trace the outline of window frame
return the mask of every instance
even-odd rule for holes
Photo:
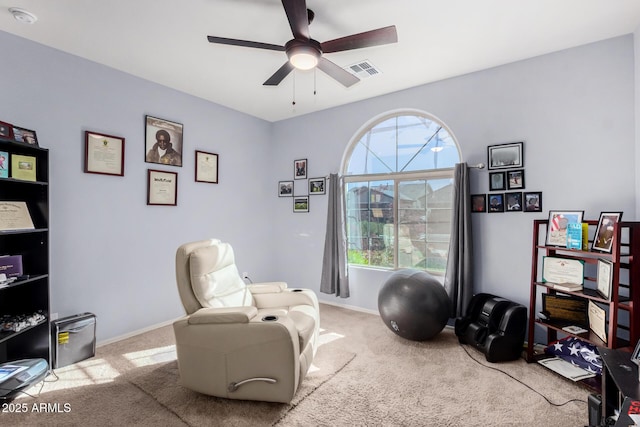
[[[364,136],[379,124],[390,119],[402,116],[418,116],[436,123],[449,134],[458,154],[458,162],[462,161],[460,146],[457,139],[452,131],[442,120],[431,114],[420,110],[410,109],[401,109],[387,112],[373,118],[364,124],[354,135],[344,152],[340,168],[342,176],[340,188],[343,206],[345,207],[343,214],[343,222],[346,226],[347,202],[347,193],[346,189],[349,183],[360,182],[393,181],[394,191],[393,209],[394,215],[393,227],[394,233],[393,267],[388,267],[376,265],[347,263],[349,267],[373,269],[388,271],[408,267],[399,267],[398,252],[399,214],[398,197],[396,197],[400,183],[415,180],[453,179],[455,167],[450,167],[426,170],[377,173],[365,174],[349,174],[347,171],[354,151]],[[350,236],[346,235],[347,245]],[[433,274],[438,275],[439,273],[430,271]],[[429,271],[425,268],[424,271]]]

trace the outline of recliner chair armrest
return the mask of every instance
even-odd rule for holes
[[[309,305],[318,308],[318,302],[317,297],[314,292],[308,289],[288,289],[278,293],[253,294],[255,304],[258,309],[284,307],[290,307],[300,305]]]
[[[287,282],[264,282],[252,284],[247,286],[251,293],[253,294],[272,293],[276,293],[281,292],[287,288]]]
[[[243,307],[206,308],[204,308],[199,310],[187,318],[190,325],[196,324],[218,324],[241,323],[247,323],[257,315],[257,308],[253,306],[247,306]]]

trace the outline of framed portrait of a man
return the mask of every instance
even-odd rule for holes
[[[146,144],[145,159],[146,163],[154,163],[175,166],[182,166],[183,139],[183,125],[181,124],[158,118],[147,115],[145,119],[145,140]]]

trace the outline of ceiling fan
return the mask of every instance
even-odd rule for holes
[[[276,86],[295,68],[303,70],[308,70],[316,67],[346,87],[356,84],[360,79],[324,57],[323,54],[350,50],[393,43],[397,43],[397,34],[395,26],[390,26],[335,39],[321,43],[311,38],[309,32],[309,25],[313,19],[314,13],[306,7],[306,0],[281,0],[294,37],[283,46],[279,45],[211,36],[207,37],[209,42],[214,43],[248,47],[287,52],[288,61],[262,84],[269,86]]]

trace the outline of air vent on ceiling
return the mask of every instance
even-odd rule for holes
[[[362,79],[367,78],[381,74],[382,72],[378,69],[370,62],[368,60],[364,60],[343,68],[352,74]]]

